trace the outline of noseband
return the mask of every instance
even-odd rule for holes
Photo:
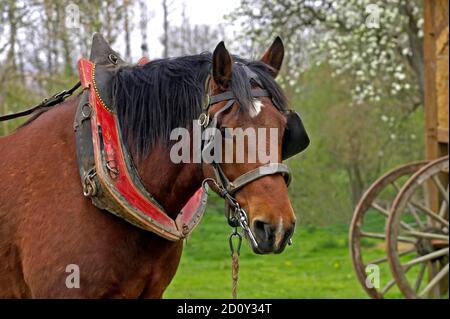
[[[291,174],[287,165],[280,163],[269,163],[258,167],[243,174],[232,181],[227,177],[219,163],[213,160],[210,164],[214,173],[214,178],[210,177],[203,180],[203,186],[206,190],[207,183],[210,182],[214,185],[218,193],[225,201],[225,214],[230,226],[235,227],[240,226],[244,231],[254,248],[258,251],[258,243],[254,235],[249,226],[248,216],[244,209],[240,206],[237,200],[234,196],[236,192],[254,181],[269,175],[281,174],[284,178],[287,186],[291,183]],[[210,129],[217,129],[218,119],[219,115],[231,108],[236,101],[236,97],[231,90],[213,96],[207,95],[204,112],[199,116],[198,123],[203,130]],[[270,97],[269,93],[266,89],[251,89],[251,95],[253,98],[264,97]],[[210,121],[211,116],[210,112],[211,106],[224,101],[228,102],[216,112]],[[214,134],[210,134],[206,139],[206,143],[202,150],[203,153],[214,141]],[[247,72],[249,78],[254,80],[258,85],[262,86],[256,76],[253,72],[249,73],[248,67],[244,66]],[[283,111],[274,103],[274,104],[281,113]],[[209,84],[210,80],[208,78],[207,85],[209,92]]]

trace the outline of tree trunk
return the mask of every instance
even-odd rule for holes
[[[408,36],[409,45],[411,50],[412,55],[408,57],[408,61],[417,78],[417,82],[419,90],[420,96],[420,101],[422,106],[424,106],[424,67],[423,44],[423,39],[418,36],[419,30],[417,25],[417,21],[412,13],[412,9],[408,3],[408,2],[401,4],[400,8],[409,19],[408,23],[406,26],[406,32]]]
[[[141,13],[140,22],[141,42],[141,48],[142,56],[147,57],[148,57],[148,49],[147,36],[148,16],[148,9],[145,0],[140,0],[139,3]]]
[[[362,176],[360,167],[358,163],[352,163],[346,168],[350,183],[350,187],[352,200],[352,204],[353,208],[355,208],[359,201],[363,193],[364,189],[364,182]]]
[[[168,19],[169,11],[169,7],[168,0],[164,0],[162,1],[163,11],[163,36],[162,40],[163,48],[163,58],[168,58],[169,56],[169,38],[168,40],[169,34],[169,23]]]
[[[17,70],[16,59],[16,54],[15,50],[16,44],[17,29],[16,12],[16,4],[14,0],[10,1],[9,0],[8,13],[8,20],[10,28],[9,45],[9,50],[7,56],[7,62],[8,66],[12,69],[10,70],[14,72]]]
[[[129,14],[129,0],[124,0],[124,24],[125,44],[125,56],[127,61],[131,61],[131,52],[130,37],[130,33]]]

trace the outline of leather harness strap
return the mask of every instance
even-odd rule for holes
[[[171,218],[141,182],[122,137],[115,112],[105,100],[99,95],[103,92],[97,88],[109,85],[107,72],[111,72],[104,65],[95,63],[86,59],[79,59],[78,66],[82,86],[87,89],[81,98],[76,117],[75,133],[77,142],[77,154],[83,186],[89,191],[89,186],[94,186],[95,192],[85,191],[85,196],[90,197],[95,206],[116,215],[134,225],[172,241],[184,239],[196,226],[204,213],[207,199],[207,190],[200,187],[186,204],[175,220]],[[103,84],[95,75],[102,74]],[[107,93],[102,95],[107,97]]]
[[[282,174],[285,179],[287,185],[289,185],[291,179],[291,175],[289,170],[287,166],[283,164],[279,163],[271,163],[264,165],[257,168],[241,175],[231,182],[229,182],[228,190],[230,194],[234,194],[243,187],[257,179],[261,178],[265,176],[276,174]]]
[[[70,96],[81,86],[81,82],[79,80],[72,88],[68,90],[64,90],[60,92],[55,94],[49,98],[44,99],[42,102],[37,105],[23,111],[18,112],[4,115],[0,116],[0,122],[9,120],[29,115],[41,109],[51,107],[56,105],[62,102]]]

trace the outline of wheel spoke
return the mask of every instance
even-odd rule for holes
[[[437,274],[439,268],[438,267],[438,263],[434,262],[431,262],[430,273],[429,281],[431,281]],[[435,286],[433,290],[428,293],[428,296],[438,299],[440,299],[440,288]]]
[[[440,192],[442,197],[447,203],[448,205],[449,201],[449,195],[447,190],[446,192],[446,190],[439,179],[437,175],[434,175],[433,177],[432,175],[432,179],[436,185]]]
[[[407,205],[408,209],[415,220],[420,230],[424,229],[425,227],[424,223],[422,222],[415,209],[414,206],[412,206],[408,201]],[[390,184],[396,189],[397,193],[400,191],[400,187],[394,181]],[[407,228],[409,227],[404,227]]]
[[[419,291],[421,283],[425,273],[426,267],[426,265],[428,264],[425,263],[421,264],[418,276],[415,283],[415,292],[417,293]]]
[[[381,295],[385,295],[388,291],[388,290],[394,286],[396,282],[395,279],[391,279],[380,291]],[[405,267],[404,272],[407,273],[411,268],[411,266],[407,266],[409,267]]]
[[[371,205],[372,209],[373,208],[387,218],[388,216],[389,218],[389,212],[385,209],[376,203],[374,201]],[[414,228],[410,226],[410,225],[403,221],[400,221],[401,225],[404,229],[413,230],[414,230]]]
[[[400,221],[400,225],[405,229],[409,231],[413,231],[412,232],[416,230],[411,226],[405,222],[404,221]]]
[[[377,239],[386,239],[386,235],[382,233],[363,232],[360,232],[361,236],[366,237]],[[415,239],[401,236],[398,236],[396,241],[410,243],[415,244],[416,242],[416,240]]]
[[[388,290],[394,286],[396,282],[395,283],[395,279],[391,279],[381,290],[380,292],[383,296],[384,295],[388,292]]]
[[[434,212],[429,208],[413,201],[411,201],[411,204],[422,211],[426,214],[431,218],[435,220],[448,227],[449,227],[449,222]]]
[[[379,264],[384,262],[388,260],[388,257],[386,256],[384,257],[382,257],[374,260],[368,263],[369,264]]]
[[[444,241],[449,242],[449,236],[447,235],[438,234],[430,233],[415,231],[407,231],[403,234],[416,237],[420,237],[430,239],[436,239]]]
[[[416,211],[416,210],[413,205],[411,205],[408,201],[407,205],[408,209],[415,220],[419,228],[419,229],[423,230],[425,227],[424,223],[422,221]]]
[[[419,295],[421,297],[423,297],[428,294],[435,285],[448,274],[449,270],[449,263],[447,263],[445,267],[438,272]]]
[[[398,193],[400,189],[400,187],[394,182],[396,181],[392,181],[391,184],[395,189],[397,192]]]
[[[389,215],[388,211],[376,203],[374,201],[371,205],[372,209],[373,208],[382,214],[383,216],[388,217]]]
[[[366,264],[379,264],[384,262],[388,260],[388,257],[386,256],[374,260]],[[414,248],[410,248],[412,249],[405,250],[399,253],[399,256],[407,255],[408,254],[416,251],[416,249]]]
[[[409,261],[403,265],[404,268],[418,264],[424,262],[426,262],[435,258],[437,258],[448,254],[449,253],[449,249],[448,247],[433,252],[429,254],[421,256]]]

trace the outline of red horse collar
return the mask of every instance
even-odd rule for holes
[[[181,212],[175,220],[169,217],[162,207],[143,186],[140,180],[127,149],[123,143],[116,115],[101,97],[99,86],[96,82],[96,64],[86,59],[79,59],[78,66],[81,84],[85,91],[80,101],[74,125],[77,139],[77,152],[80,171],[85,196],[90,197],[95,205],[112,213],[141,228],[155,233],[169,240],[173,241],[185,238],[200,221],[205,209],[207,197],[207,192],[200,187],[185,205]]]

